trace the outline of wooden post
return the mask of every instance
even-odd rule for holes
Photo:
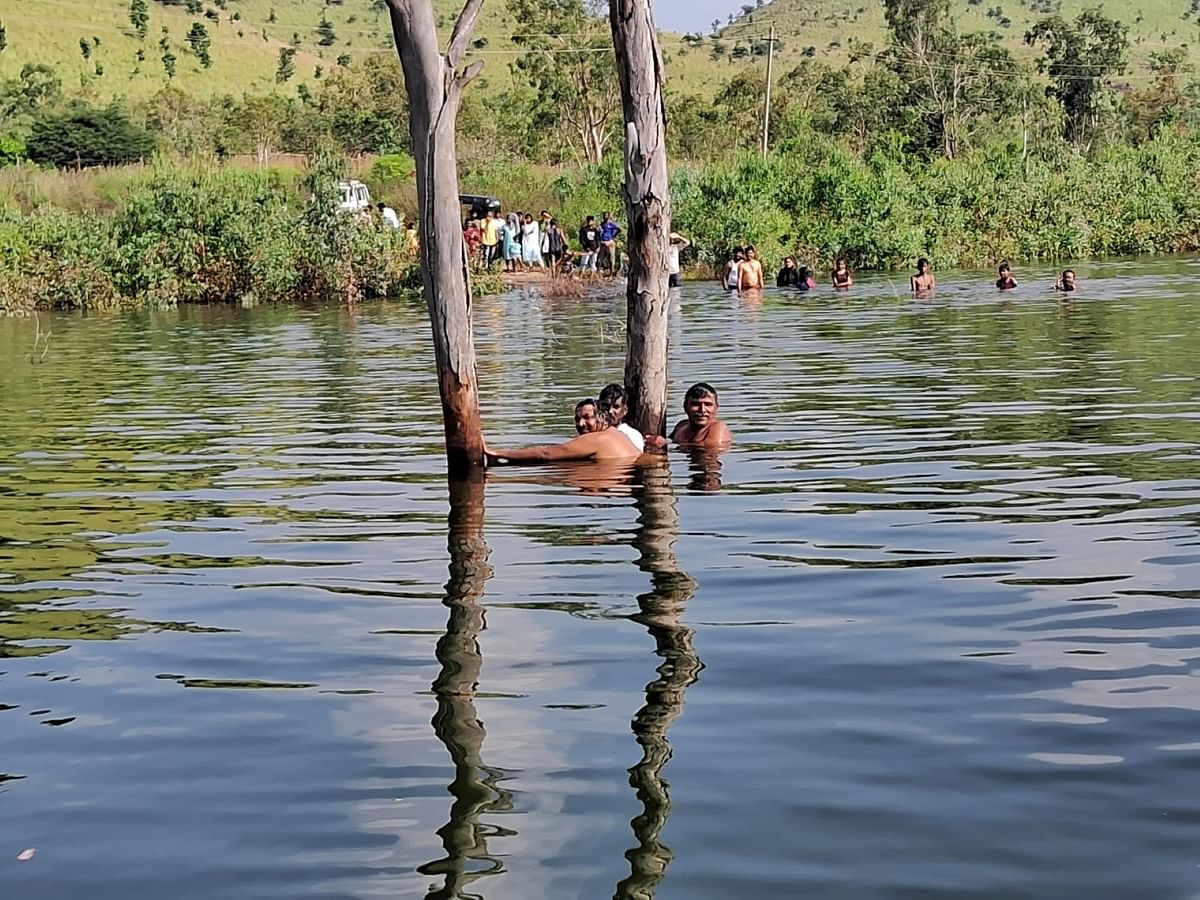
[[[629,422],[642,433],[663,435],[666,427],[668,321],[668,259],[671,224],[663,93],[664,65],[652,15],[651,0],[610,0],[609,8],[625,124],[625,192],[629,269],[627,285],[627,351],[624,380],[629,396]]]
[[[772,24],[768,41],[765,91],[763,117],[762,142],[761,148],[763,159],[767,158],[769,146],[770,108],[771,100],[773,51],[776,38],[775,26]]]
[[[458,71],[484,0],[467,0],[454,28],[446,54],[440,53],[431,0],[386,0],[409,99],[411,140],[416,171],[423,285],[431,322],[443,413],[448,466],[452,474],[483,465],[483,441],[479,413],[468,266],[461,226],[455,142],[455,125],[463,89],[480,72],[481,61]]]

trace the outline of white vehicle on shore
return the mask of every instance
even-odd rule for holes
[[[359,213],[370,208],[372,204],[369,190],[365,184],[358,180],[339,181],[338,187],[340,194],[339,211],[350,213]]]

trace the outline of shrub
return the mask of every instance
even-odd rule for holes
[[[131,123],[127,115],[119,107],[96,108],[77,105],[61,113],[43,113],[34,119],[26,149],[29,159],[62,168],[114,165],[136,161],[152,154],[155,140],[147,131]]]

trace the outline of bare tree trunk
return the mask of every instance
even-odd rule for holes
[[[472,332],[469,275],[460,219],[455,141],[455,125],[463,89],[482,67],[477,61],[460,73],[458,68],[484,0],[467,0],[457,21],[445,56],[440,53],[431,0],[387,0],[410,107],[410,130],[416,170],[423,284],[431,321],[443,414],[448,466],[452,473],[483,465],[483,440],[479,415],[475,352]]]
[[[663,92],[664,65],[655,30],[650,0],[610,0],[610,21],[615,49],[625,125],[625,202],[628,221],[627,344],[625,383],[629,396],[629,422],[646,434],[665,434],[666,419],[668,330],[668,257],[671,213],[668,180]]]

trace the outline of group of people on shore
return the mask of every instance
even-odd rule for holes
[[[543,208],[537,217],[528,212],[511,211],[505,215],[500,210],[488,209],[482,219],[471,217],[464,221],[463,234],[471,259],[476,260],[480,266],[489,270],[498,262],[507,273],[541,270],[556,274],[576,270],[582,272],[616,274],[620,266],[618,241],[622,229],[609,212],[604,212],[598,224],[594,216],[588,216],[580,225],[576,236],[578,249],[572,248],[568,235],[555,216]]]
[[[563,443],[508,450],[486,450],[487,464],[491,466],[524,465],[561,462],[634,460],[648,450],[664,450],[670,441],[682,447],[713,449],[722,449],[732,443],[732,436],[727,426],[718,417],[719,401],[716,389],[708,383],[700,382],[691,386],[685,394],[683,404],[685,418],[679,420],[671,431],[669,440],[659,435],[643,435],[624,421],[628,412],[628,395],[624,386],[614,383],[605,385],[597,399],[589,397],[579,401],[574,410],[576,437]]]

